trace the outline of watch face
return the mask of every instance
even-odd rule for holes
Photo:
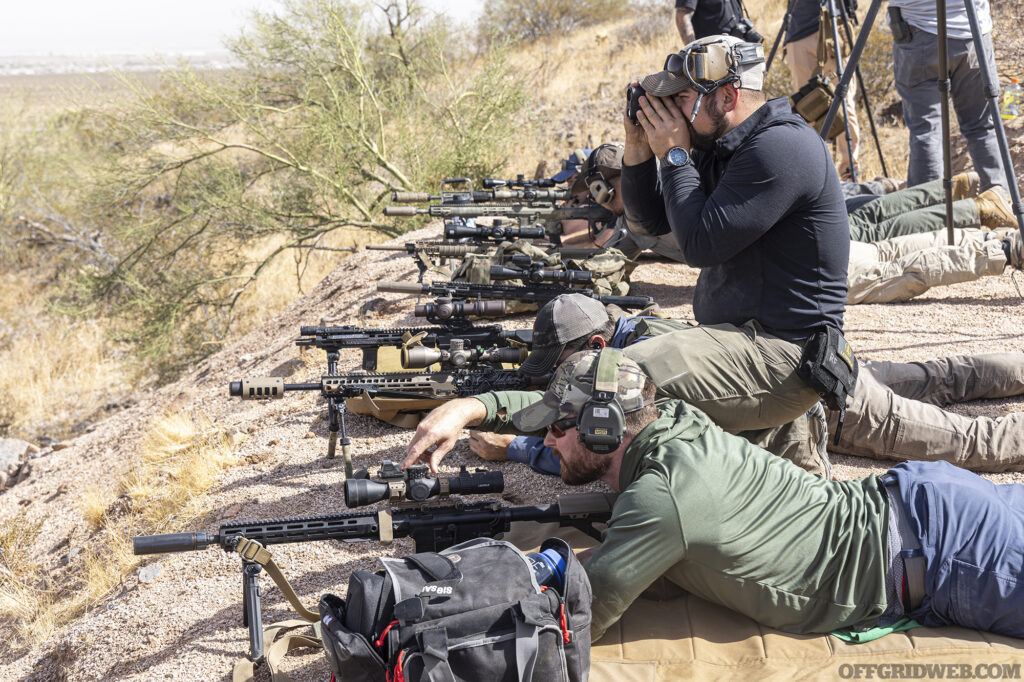
[[[667,159],[670,164],[677,166],[683,165],[687,162],[688,158],[687,152],[680,147],[674,147],[667,153]]]

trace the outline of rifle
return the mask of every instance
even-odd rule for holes
[[[399,245],[369,245],[364,248],[368,250],[406,252],[414,256],[419,272],[418,282],[422,280],[428,269],[436,265],[435,261],[442,260],[463,259],[470,255],[487,255],[495,252],[496,246],[482,243],[474,244],[451,244],[443,241],[427,240]],[[551,251],[563,259],[586,259],[604,252],[603,248],[586,248],[564,247],[551,245]],[[546,249],[548,245],[541,245]]]
[[[404,216],[427,215],[446,219],[487,217],[514,218],[522,225],[530,226],[541,222],[554,232],[554,224],[564,220],[587,220],[591,233],[596,232],[596,223],[609,224],[616,220],[616,216],[606,209],[598,205],[563,207],[519,205],[457,205],[434,204],[424,209],[408,206],[388,206],[384,208],[384,216]]]
[[[344,399],[362,396],[419,400],[446,400],[494,391],[526,389],[544,380],[524,376],[516,371],[489,367],[432,372],[362,373],[337,374],[338,352],[328,352],[328,373],[322,376],[320,382],[298,383],[285,383],[281,377],[262,377],[229,382],[229,395],[246,400],[281,399],[287,391],[318,391],[328,401],[329,437],[327,458],[334,459],[339,436],[347,479],[353,476],[350,441],[347,436],[345,420],[346,408]]]
[[[500,325],[493,325],[477,327],[470,324],[457,324],[466,320],[454,317],[449,320],[455,324],[443,326],[375,329],[352,326],[300,326],[300,336],[296,341],[297,346],[318,348],[328,353],[338,353],[341,349],[358,348],[362,350],[362,370],[375,371],[377,367],[377,349],[387,346],[400,348],[406,346],[411,338],[418,337],[417,342],[427,347],[449,349],[452,340],[459,340],[474,347],[506,345],[530,347],[532,340],[532,329],[503,330]]]
[[[605,305],[615,305],[627,309],[637,309],[646,307],[654,301],[650,296],[624,296],[600,295],[588,289],[567,287],[545,284],[540,284],[529,286],[515,286],[496,283],[486,284],[459,282],[414,283],[410,282],[377,282],[377,291],[444,297],[453,300],[475,300],[479,299],[500,300],[514,300],[541,305],[563,294],[579,294],[591,297]]]
[[[553,187],[557,184],[552,178],[538,178],[531,180],[527,180],[524,174],[517,174],[516,179],[502,180],[494,178],[483,178],[482,185],[486,188],[490,189],[503,187],[524,188],[549,188]]]
[[[551,283],[557,283],[569,285],[576,284],[589,284],[592,280],[592,272],[584,270],[563,270],[551,269],[547,263],[532,261],[527,255],[525,260],[516,260],[513,256],[512,262],[515,267],[499,265],[492,265],[489,270],[490,278],[495,281],[518,279],[530,284]]]
[[[571,200],[571,194],[568,190],[548,189],[538,189],[531,186],[518,189],[496,189],[455,192],[448,192],[438,195],[434,195],[424,192],[392,192],[391,201],[399,203],[422,203],[438,201],[445,203],[458,204],[485,203],[495,201],[560,202]]]
[[[314,622],[319,617],[303,607],[265,546],[276,544],[336,539],[350,542],[373,541],[389,544],[393,538],[412,537],[417,553],[438,551],[464,541],[481,537],[496,537],[510,530],[512,522],[529,521],[577,528],[600,541],[601,537],[594,524],[610,521],[615,496],[601,493],[559,496],[555,504],[513,507],[505,507],[497,500],[474,502],[419,502],[386,505],[370,511],[221,524],[218,533],[193,532],[133,537],[133,553],[139,555],[202,550],[216,545],[228,552],[237,552],[242,559],[243,595],[243,625],[248,628],[250,641],[249,659],[258,664],[264,661],[261,596],[257,578],[264,567],[292,605],[304,617]],[[454,489],[452,482],[467,478],[464,467],[459,477],[449,477],[444,484],[434,480],[440,490]],[[345,481],[345,498],[350,498],[350,484],[368,483],[358,478]],[[482,481],[478,488],[486,490],[489,486]],[[464,492],[473,493],[472,482]],[[480,470],[475,474],[467,474],[469,478],[480,476]],[[429,484],[419,484],[422,491]]]

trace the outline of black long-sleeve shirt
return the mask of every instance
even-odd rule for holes
[[[660,190],[656,160],[622,168],[621,188],[626,215],[630,225],[652,235],[673,231],[687,264],[701,268],[693,304],[695,319],[702,324],[730,323],[739,325],[754,318],[770,333],[789,340],[801,340],[827,325],[842,329],[846,295],[850,236],[845,204],[830,155],[820,137],[779,98],[764,105],[733,130],[715,141],[713,152],[694,151],[692,163],[682,167],[662,166]]]

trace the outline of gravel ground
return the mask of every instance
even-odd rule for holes
[[[279,375],[298,381],[315,379],[321,369],[301,359],[292,341],[299,325],[325,322],[380,326],[413,325],[411,296],[375,293],[375,280],[414,280],[416,269],[405,254],[370,252],[346,259],[318,287],[261,328],[203,362],[178,382],[138,396],[135,406],[107,419],[63,449],[38,458],[32,477],[0,496],[0,513],[5,519],[22,508],[44,524],[34,558],[58,576],[68,548],[97,542],[74,503],[86,487],[107,481],[114,484],[150,421],[174,409],[205,415],[226,431],[237,430],[248,436],[236,451],[242,465],[229,469],[209,500],[210,513],[192,528],[212,530],[222,521],[343,512],[341,463],[325,459],[327,428],[323,403],[313,394],[267,403],[244,402],[228,397],[226,382],[248,376]],[[248,640],[242,625],[238,558],[214,550],[154,557],[144,562],[161,566],[156,582],[141,584],[134,572],[112,596],[38,647],[9,651],[0,661],[2,679],[51,680],[230,680],[231,665],[247,652]],[[937,289],[902,305],[858,305],[847,311],[846,333],[861,357],[912,362],[949,354],[1022,349],[1021,299],[1009,275]],[[273,554],[308,607],[325,591],[342,593],[352,570],[373,568],[380,545],[325,542],[273,547]],[[689,317],[697,271],[680,265],[644,262],[634,273],[634,293],[654,296],[672,316]],[[377,465],[383,458],[401,459],[410,434],[366,417],[349,417],[357,465]],[[508,502],[519,504],[540,503],[568,490],[554,477],[541,477],[522,466],[504,465]],[[1024,399],[1006,399],[958,405],[951,409],[964,414],[997,416],[1024,409]],[[289,658],[286,668],[298,680],[324,680],[327,674],[321,653]],[[836,456],[835,474],[844,479],[885,470],[886,464],[864,459]],[[265,622],[289,618],[290,608],[267,578],[263,578]],[[444,461],[453,472],[461,462],[479,463],[463,443]],[[987,476],[999,482],[1024,482],[1024,473]],[[504,321],[506,328],[529,326],[532,318],[525,316]],[[358,351],[342,357],[342,367],[358,369]],[[437,232],[436,224],[401,239],[421,238]],[[395,542],[390,554],[410,552],[410,541]]]

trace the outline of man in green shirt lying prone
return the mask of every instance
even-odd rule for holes
[[[1024,638],[1024,485],[997,485],[946,463],[904,462],[884,475],[842,482],[829,482],[714,426],[702,412],[677,399],[655,408],[655,387],[638,366],[613,348],[575,353],[560,366],[545,393],[509,393],[513,425],[524,434],[546,430],[546,441],[562,460],[562,479],[572,485],[601,480],[620,493],[602,542],[584,561],[594,594],[592,636],[597,641],[643,591],[661,576],[698,596],[730,608],[768,626],[791,632],[861,631],[878,627],[905,627],[913,621],[928,626],[955,624]]]

